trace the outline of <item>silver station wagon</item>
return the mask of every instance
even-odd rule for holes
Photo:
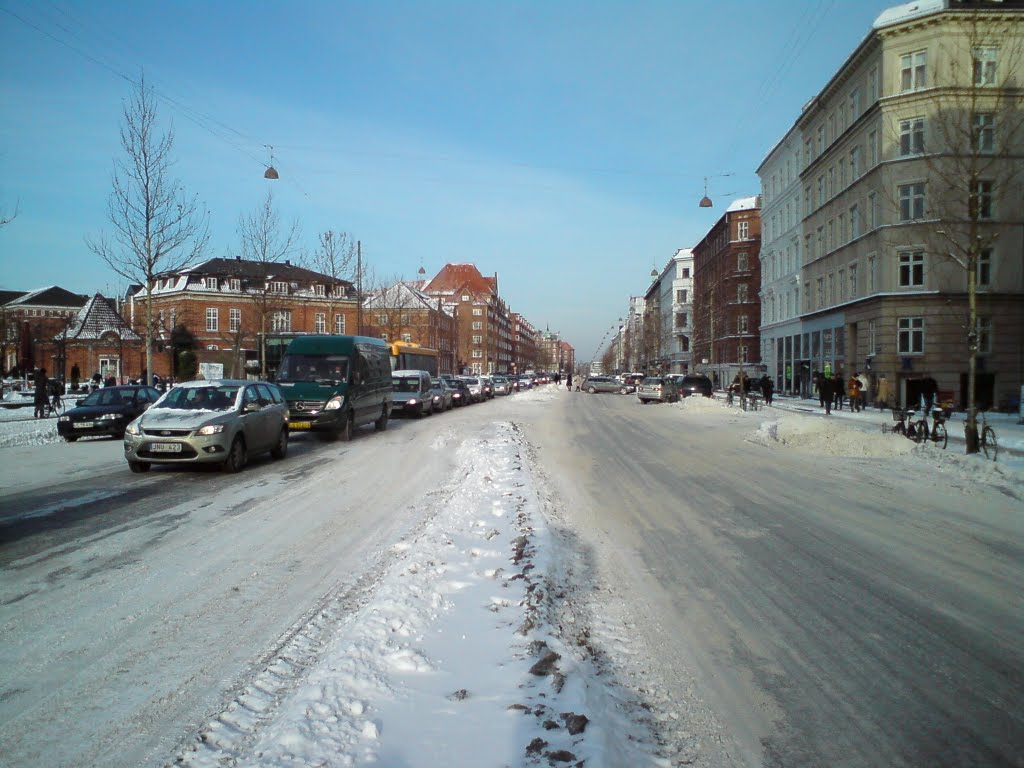
[[[243,468],[250,455],[268,452],[275,458],[285,458],[288,442],[288,406],[279,389],[273,383],[238,380],[189,381],[173,387],[141,416],[127,426],[124,436],[125,457],[132,472],[146,472],[154,464],[221,464],[226,472],[236,472]]]

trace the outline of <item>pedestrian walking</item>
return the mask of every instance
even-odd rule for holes
[[[774,382],[766,373],[761,380],[761,391],[766,403],[769,407],[772,406],[774,390]]]
[[[862,407],[861,400],[861,385],[859,380],[855,374],[849,378],[847,385],[847,393],[849,400],[849,405],[852,412],[860,412]]]
[[[832,378],[830,373],[825,372],[819,380],[819,397],[825,410],[826,415],[830,415],[835,395],[835,379]]]
[[[48,400],[48,381],[45,368],[41,367],[34,372],[34,418],[41,418],[45,417]]]
[[[856,372],[855,374],[860,384],[861,410],[865,410],[868,404],[870,385],[867,376],[862,372]]]
[[[838,410],[842,410],[846,391],[845,382],[843,375],[838,369],[833,374],[832,378],[833,382],[833,387],[834,407]]]

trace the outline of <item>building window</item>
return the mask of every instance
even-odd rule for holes
[[[241,280],[238,278],[233,278],[229,280],[229,286],[230,290],[235,291],[241,291]]]
[[[744,240],[749,239],[749,222],[745,221],[740,221],[737,225],[737,232],[739,240]]]
[[[326,313],[315,313],[314,320],[314,332],[318,334],[326,334]]]
[[[326,287],[322,284],[314,284],[313,288],[315,296],[326,296]]]
[[[987,220],[992,218],[993,212],[993,182],[988,180],[982,180],[977,182],[974,194],[969,197],[969,218],[974,219]]]
[[[975,113],[973,128],[975,137],[973,144],[977,152],[986,154],[994,152],[994,132],[995,128],[994,121],[994,115],[990,113]]]
[[[377,325],[388,325],[389,321],[388,315],[384,314],[378,314],[376,317]]]
[[[898,283],[900,287],[923,287],[924,283],[923,279],[924,269],[924,251],[901,251],[899,254],[899,276]]]
[[[210,344],[205,348],[209,351],[218,351],[219,347],[215,344]]]
[[[288,286],[287,282],[279,281],[271,281],[270,291],[273,293],[279,293],[283,294],[288,292]]]
[[[976,286],[980,288],[986,288],[991,286],[992,248],[986,248],[981,250],[977,257],[976,268]]]
[[[838,285],[838,300],[841,302],[846,300],[846,269],[839,269],[837,277]]]
[[[980,354],[988,354],[992,352],[992,322],[990,317],[978,317],[977,322],[977,352]]]
[[[925,182],[912,183],[914,184],[899,185],[898,190],[900,221],[905,222],[923,219],[925,207]]]
[[[820,308],[825,306],[825,294],[824,277],[819,277],[816,282],[817,294],[817,307]]]
[[[739,362],[744,363],[748,362],[748,349],[746,345],[739,345],[738,350]]]
[[[346,325],[345,316],[339,312],[334,315],[334,333],[338,335],[344,335],[346,331]]]
[[[271,317],[271,330],[274,332],[290,332],[292,329],[292,314],[290,310],[280,310],[273,313]]]
[[[678,289],[676,292],[676,303],[687,303],[688,290],[686,289]]]
[[[204,280],[204,287],[208,289],[215,290],[218,288],[218,281],[216,277],[205,277]]]
[[[913,354],[922,354],[924,350],[924,318],[918,317],[909,317],[907,318],[898,318],[898,339],[897,344],[898,354],[906,355]]]
[[[474,308],[472,312],[473,316],[481,316],[482,314],[482,308]]]
[[[824,205],[826,197],[825,190],[825,178],[823,174],[817,178],[817,189],[818,205],[819,207]]]
[[[901,74],[900,89],[902,93],[927,87],[926,71],[927,57],[926,51],[918,51],[901,56],[900,61]]]
[[[470,301],[470,296],[468,295],[462,295],[461,299],[463,302],[467,302]]]
[[[238,332],[241,326],[241,310],[237,308],[231,308],[229,311],[229,328],[230,332]]]
[[[900,121],[900,156],[906,156],[922,154],[924,151],[924,133],[925,119],[922,117],[916,117]]]
[[[482,358],[483,354],[481,350],[477,349],[473,349],[475,350],[472,350],[472,357],[477,359]]]
[[[869,167],[873,167],[877,165],[879,160],[879,154],[878,135],[876,131],[871,131],[868,135],[868,157]]]
[[[745,284],[739,284],[737,287],[737,300],[739,303],[743,303],[747,302],[748,298],[748,286]]]
[[[686,327],[688,323],[688,313],[676,313],[676,327],[681,329]]]
[[[747,271],[749,267],[748,266],[748,252],[741,252],[737,254],[737,271]]]
[[[980,87],[987,86],[992,86],[996,84],[997,68],[997,47],[977,47],[972,50],[973,72],[973,84]]]
[[[860,91],[859,87],[851,91],[849,95],[850,118],[851,122],[856,120],[860,114]]]
[[[835,284],[835,277],[834,273],[830,272],[827,277],[828,279],[828,292],[827,297],[829,305],[833,305],[836,301]]]
[[[742,315],[737,317],[737,332],[740,334],[746,334],[748,331],[748,316]]]
[[[217,308],[206,308],[206,332],[215,332],[219,330],[219,313]]]
[[[853,240],[859,238],[861,233],[860,228],[859,206],[855,205],[850,208],[849,214],[850,216],[850,238]]]
[[[849,154],[849,158],[851,181],[855,181],[861,176],[861,148],[858,146],[852,149]]]
[[[869,296],[875,293],[877,289],[877,260],[874,254],[868,256],[867,262],[868,266],[868,281],[867,292]]]
[[[867,227],[870,232],[878,226],[877,212],[878,214],[877,193],[871,192],[868,196],[868,218]]]
[[[472,343],[477,344],[483,343],[482,342],[482,335],[475,335],[473,336],[472,337]]]
[[[472,323],[472,330],[482,330],[483,326],[483,325],[482,321],[477,321]]]
[[[686,279],[690,278],[690,268],[686,267],[688,268],[683,268],[682,273],[682,279]]]
[[[401,336],[403,342],[407,343],[411,343],[412,341],[412,335],[408,333],[403,333]]]
[[[850,298],[855,298],[858,294],[857,289],[858,291],[858,265],[855,263],[849,265],[849,292]]]

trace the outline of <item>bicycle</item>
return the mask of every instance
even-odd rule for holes
[[[930,429],[926,418],[921,419],[916,425],[923,434],[922,440],[926,440],[940,445],[943,450],[947,447],[948,435],[945,423],[949,415],[943,408],[932,408],[932,425]]]
[[[979,428],[979,445],[985,456],[995,462],[997,459],[998,446],[995,433],[992,427],[987,424],[984,410],[981,414],[981,424]]]
[[[44,417],[57,416],[63,415],[66,409],[65,404],[61,395],[56,394],[49,398],[44,409]]]
[[[890,427],[882,424],[883,431],[898,434],[919,443],[925,438],[927,431],[927,422],[925,418],[915,421],[908,421],[916,414],[916,409],[891,408],[892,416],[895,423]]]

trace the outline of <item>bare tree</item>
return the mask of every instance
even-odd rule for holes
[[[306,260],[308,268],[331,278],[328,296],[327,316],[329,327],[333,333],[334,298],[342,298],[342,292],[346,289],[345,282],[355,283],[356,257],[356,242],[349,233],[328,230],[319,234],[318,247]]]
[[[273,315],[283,310],[287,296],[272,278],[280,269],[281,263],[297,251],[300,234],[297,220],[285,227],[274,207],[272,192],[268,189],[266,197],[258,209],[250,214],[240,216],[238,228],[240,258],[252,263],[253,274],[247,285],[243,286],[256,311],[256,320],[260,341],[261,376],[266,379],[267,372],[266,349],[266,334]]]
[[[115,272],[134,284],[142,284],[146,291],[145,336],[146,384],[151,382],[154,329],[152,297],[156,276],[162,272],[177,271],[198,259],[206,248],[209,237],[207,212],[200,206],[197,196],[187,196],[181,183],[170,176],[174,138],[173,129],[160,135],[157,120],[156,97],[141,77],[124,106],[120,136],[125,158],[114,162],[113,189],[108,202],[108,219],[114,230],[112,236],[86,237],[86,245]]]
[[[413,340],[422,339],[419,343],[430,346],[428,339],[429,329],[424,327],[423,312],[424,307],[410,288],[406,286],[401,277],[395,276],[380,280],[373,277],[367,279],[364,275],[364,285],[369,287],[368,296],[364,305],[365,316],[364,320],[365,330],[368,335],[385,337],[389,341],[402,341],[404,336],[409,335]]]
[[[908,148],[918,154],[927,174],[927,226],[915,231],[933,262],[935,279],[959,315],[968,357],[966,441],[968,454],[979,451],[977,379],[979,346],[986,343],[988,317],[980,311],[995,312],[995,306],[982,307],[991,294],[979,291],[979,277],[984,285],[997,278],[992,256],[1002,238],[1008,250],[1019,252],[1021,245],[1012,246],[1012,238],[1019,236],[1022,207],[1019,184],[1024,170],[1024,113],[1020,107],[1024,96],[1024,46],[1019,13],[1007,15],[995,8],[975,11],[960,16],[942,48],[939,67],[933,72],[935,86],[926,98],[929,131],[922,145]],[[892,200],[901,220],[920,218],[907,199]],[[989,286],[998,294],[998,284]],[[954,301],[957,294],[966,298]]]

